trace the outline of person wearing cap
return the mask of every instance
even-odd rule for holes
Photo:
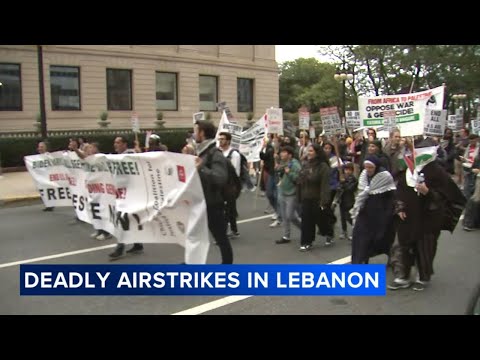
[[[395,233],[393,224],[394,222],[394,196],[396,188],[392,175],[386,169],[382,167],[380,159],[375,155],[368,155],[363,163],[364,169],[360,175],[358,186],[358,194],[351,212],[353,225],[352,240],[352,264],[368,264],[370,258],[382,254],[389,255],[391,245],[393,242]]]

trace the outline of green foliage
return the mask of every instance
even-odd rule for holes
[[[40,137],[33,137],[31,138],[0,138],[0,153],[3,167],[19,167],[24,166],[23,157],[29,155],[36,154],[37,143],[42,140]],[[156,131],[155,133],[161,136],[162,143],[167,145],[169,151],[174,152],[181,152],[182,147],[185,145],[186,134],[189,129],[175,129],[173,130]],[[104,153],[114,153],[113,144],[116,135],[112,134],[103,134],[100,132],[94,135],[88,135],[87,140],[90,142],[99,142],[100,151]],[[65,150],[68,146],[69,140],[72,136],[50,136],[47,141],[50,152]],[[129,141],[129,146],[133,148],[134,133],[123,134]],[[139,134],[140,144],[144,144],[144,134]]]
[[[102,121],[106,121],[108,118],[108,112],[106,111],[104,111],[100,113],[100,118]]]
[[[157,120],[163,120],[163,117],[164,115],[162,111],[157,111]]]

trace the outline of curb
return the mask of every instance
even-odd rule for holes
[[[40,195],[36,194],[38,195],[30,195],[22,196],[8,197],[1,199],[0,200],[0,207],[21,202],[25,202],[39,200],[41,199]]]

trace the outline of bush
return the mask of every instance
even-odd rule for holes
[[[39,137],[29,137],[27,138],[0,138],[0,154],[1,166],[5,168],[10,167],[20,167],[24,166],[23,156],[36,154],[37,143],[43,140]],[[171,130],[156,131],[155,133],[160,135],[162,143],[167,145],[169,151],[174,152],[180,152],[185,143],[187,131],[192,129],[169,129]],[[103,134],[99,131],[98,133],[86,136],[89,142],[99,142],[100,152],[107,153],[114,153],[113,143],[116,135],[112,134]],[[75,137],[71,135],[63,135],[61,136],[50,136],[47,141],[50,152],[59,151],[67,149],[70,138]],[[129,147],[133,148],[133,143],[135,136],[132,132],[125,134],[120,134],[126,137],[129,142]],[[143,146],[145,142],[145,133],[139,134],[140,145]]]

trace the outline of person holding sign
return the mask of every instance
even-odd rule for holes
[[[37,145],[37,150],[38,154],[48,154],[48,146],[46,141],[40,141]],[[41,211],[47,212],[50,212],[54,210],[54,207],[43,207],[45,208]]]

